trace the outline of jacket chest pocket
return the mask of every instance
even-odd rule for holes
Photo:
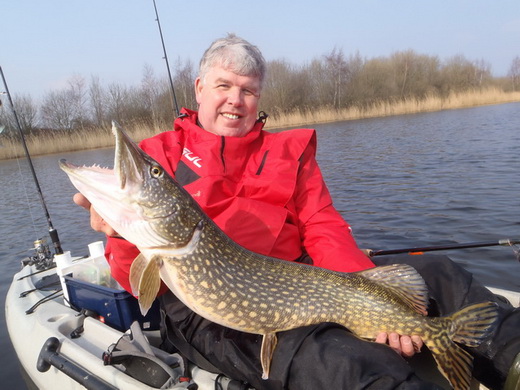
[[[297,178],[299,163],[295,161],[279,160],[274,164],[265,164],[260,174],[254,173],[249,174],[244,177],[239,196],[249,199],[260,201],[273,205],[283,207],[287,206],[294,194],[296,189]]]

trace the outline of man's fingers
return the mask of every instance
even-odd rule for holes
[[[383,332],[380,332],[376,337],[375,342],[382,344],[387,344],[388,337],[387,333]]]
[[[386,344],[399,354],[405,357],[412,357],[415,353],[419,353],[424,344],[422,340],[419,336],[401,336],[396,333],[390,333],[380,332],[376,337],[375,341],[378,343]]]
[[[410,357],[414,355],[415,353],[415,347],[410,336],[401,336],[400,340],[401,348],[401,354],[406,357]]]
[[[399,334],[395,333],[390,333],[388,336],[388,345],[398,353],[401,354],[402,352],[401,338]]]
[[[423,348],[424,343],[421,337],[419,336],[414,335],[410,337],[413,344],[415,352],[417,353],[421,352],[422,346]]]
[[[84,208],[90,212],[90,223],[93,230],[104,233],[109,236],[116,237],[121,237],[111,226],[107,224],[104,220],[97,212],[85,196],[80,193],[76,193],[73,197],[73,201],[78,205]]]

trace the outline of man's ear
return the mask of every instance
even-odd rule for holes
[[[202,79],[201,81],[200,77],[197,77],[194,84],[195,88],[196,100],[199,105],[200,103],[200,96],[202,92],[203,86]]]

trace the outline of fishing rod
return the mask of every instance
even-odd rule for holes
[[[152,1],[154,6],[156,17],[156,22],[157,22],[161,40],[164,56],[164,61],[165,59],[168,74],[171,91],[172,97],[172,105],[177,118],[179,115],[179,110],[178,106],[175,92],[171,73],[167,54],[164,41],[160,22],[155,0]]]
[[[459,249],[472,248],[484,247],[499,246],[513,246],[520,243],[520,239],[501,239],[497,241],[485,242],[479,242],[456,244],[432,246],[406,248],[389,250],[378,250],[370,252],[370,257],[377,256],[387,255],[408,253],[409,254],[421,254],[425,252]],[[520,261],[520,252],[515,251],[518,260]]]
[[[11,110],[22,141],[22,143],[25,153],[32,175],[47,221],[49,229],[49,234],[55,250],[55,254],[63,254],[57,230],[53,226],[38,179],[30,155],[19,119],[9,91],[7,83],[1,65],[0,68],[0,72],[7,97],[10,104]]]

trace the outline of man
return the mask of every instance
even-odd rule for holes
[[[316,139],[314,131],[301,129],[273,134],[262,130],[264,117],[257,118],[257,110],[265,72],[265,62],[258,48],[231,34],[213,43],[203,56],[195,88],[199,111],[184,110],[174,124],[174,129],[143,141],[140,146],[160,163],[194,198],[211,218],[236,242],[255,252],[290,261],[299,261],[341,272],[353,272],[373,267],[372,261],[357,248],[348,225],[335,209],[315,159]],[[343,328],[334,324],[322,324],[280,333],[268,380],[261,380],[260,355],[260,337],[231,330],[205,320],[188,309],[168,291],[160,297],[165,314],[165,349],[184,348],[188,345],[218,370],[233,378],[250,383],[257,389],[376,388],[435,388],[417,378],[400,354],[408,358],[422,347],[422,340],[416,336],[379,334],[378,344],[361,341]],[[91,227],[107,234],[107,257],[114,277],[130,292],[128,275],[131,262],[138,254],[137,248],[123,239],[91,209]],[[455,311],[451,300],[440,298],[439,312]],[[493,299],[492,294],[484,293],[479,288],[464,304],[476,299]],[[87,209],[91,206],[79,193],[74,200]],[[464,278],[467,291],[475,287],[471,277],[465,274]],[[426,277],[428,285],[435,285],[437,277],[431,281]],[[499,373],[499,382],[506,376]],[[504,313],[513,310],[504,307]]]

